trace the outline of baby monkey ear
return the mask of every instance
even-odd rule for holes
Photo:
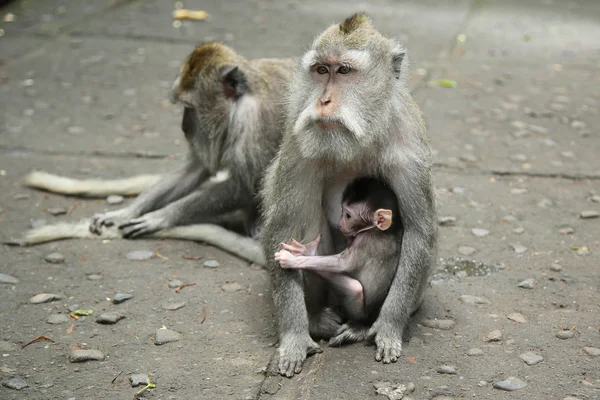
[[[384,231],[390,228],[390,227],[392,223],[392,211],[387,209],[379,209],[375,212],[376,218],[376,225],[380,230]]]
[[[226,97],[231,99],[236,100],[249,91],[247,79],[243,72],[236,66],[228,66],[220,68],[222,87],[223,85],[223,91]]]

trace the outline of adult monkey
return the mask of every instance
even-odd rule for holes
[[[314,274],[281,268],[271,255],[279,249],[280,244],[293,237],[302,242],[307,242],[322,233],[319,254],[339,252],[344,246],[335,226],[339,218],[342,190],[351,179],[363,176],[374,176],[386,182],[398,197],[400,216],[404,228],[399,265],[381,312],[369,331],[377,346],[375,359],[384,363],[395,362],[400,355],[403,331],[410,315],[420,307],[424,287],[436,257],[437,239],[436,213],[431,168],[431,153],[421,112],[408,90],[405,51],[399,44],[376,31],[365,14],[358,13],[329,28],[317,38],[302,59],[292,79],[288,96],[286,129],[280,151],[267,172],[262,191],[265,224],[260,235],[273,285],[273,296],[278,318],[280,373],[289,377],[300,372],[307,354],[322,351],[311,335],[323,318],[323,311],[327,305],[325,295],[326,287]]]

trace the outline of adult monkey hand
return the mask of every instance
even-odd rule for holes
[[[292,237],[304,243],[322,233],[319,254],[332,254],[345,246],[336,226],[339,219],[342,190],[350,180],[364,176],[373,176],[387,183],[398,198],[400,217],[405,231],[396,238],[402,242],[398,268],[379,315],[369,331],[377,346],[375,359],[384,363],[395,362],[401,353],[402,334],[409,317],[420,305],[429,273],[436,259],[437,237],[437,223],[431,167],[431,153],[421,112],[408,90],[405,50],[393,40],[385,37],[375,30],[367,16],[360,13],[350,17],[340,24],[331,26],[317,38],[302,59],[292,78],[288,95],[286,130],[280,151],[269,168],[263,186],[264,223],[261,238],[273,284],[273,296],[278,318],[280,364],[280,374],[290,377],[301,371],[306,355],[321,350],[314,339],[335,334],[322,327],[334,326],[327,308],[326,284],[311,272],[281,268],[271,255],[279,249],[280,244]]]

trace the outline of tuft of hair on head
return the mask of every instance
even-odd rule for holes
[[[217,42],[200,43],[187,58],[183,66],[180,77],[182,89],[189,89],[194,86],[195,80],[199,74],[211,69],[215,69],[232,61],[236,56],[235,52],[224,44]]]
[[[342,22],[339,26],[341,32],[346,35],[351,33],[363,25],[370,25],[371,21],[369,17],[363,12],[357,12]]]

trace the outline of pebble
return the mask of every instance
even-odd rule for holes
[[[486,335],[484,339],[487,342],[494,342],[499,341],[501,340],[503,336],[501,331],[499,330],[493,330]]]
[[[18,201],[25,200],[29,199],[31,197],[27,194],[23,194],[25,193],[21,194],[17,194],[13,196],[13,199]]]
[[[552,206],[553,206],[553,204],[552,200],[545,198],[539,201],[538,200],[537,206],[541,208],[548,208]]]
[[[517,221],[517,218],[513,215],[507,215],[502,218],[502,221],[509,222],[513,222]]]
[[[522,281],[518,284],[518,287],[528,289],[533,289],[535,285],[535,281],[534,278],[529,278]]]
[[[520,234],[524,233],[525,231],[526,230],[522,227],[518,227],[514,229],[513,228],[513,233]]]
[[[475,253],[476,251],[473,247],[467,246],[461,246],[458,248],[458,252],[463,255],[468,256],[469,256]]]
[[[584,347],[584,350],[588,355],[596,357],[596,356],[600,356],[600,350],[599,348],[589,347]]]
[[[175,288],[180,287],[183,283],[182,281],[177,279],[172,279],[174,280],[170,280],[168,284],[169,288]]]
[[[61,207],[50,207],[52,208],[47,208],[46,211],[50,214],[54,216],[57,216],[67,214],[68,210],[67,208]]]
[[[33,229],[41,228],[47,224],[47,221],[44,219],[32,219],[30,222],[30,227]]]
[[[64,262],[65,258],[63,254],[56,252],[49,254],[43,258],[45,261],[52,264],[59,264]]]
[[[216,268],[220,266],[220,263],[217,261],[213,259],[209,260],[207,260],[203,262],[203,267],[206,268]]]
[[[520,254],[521,254],[527,251],[528,249],[525,247],[519,244],[512,244],[511,246],[515,253]]]
[[[29,386],[24,380],[19,377],[14,377],[10,379],[2,382],[2,385],[7,388],[14,390],[21,390],[25,388],[30,387]]]
[[[441,226],[451,226],[455,224],[457,219],[455,217],[449,216],[438,217],[438,224]]]
[[[557,264],[552,264],[549,269],[552,271],[557,272],[558,272],[562,271],[563,267],[561,265]]]
[[[232,283],[227,283],[222,286],[221,287],[222,290],[228,293],[238,291],[242,289],[241,285],[235,282],[230,282]]]
[[[381,381],[373,384],[373,386],[376,390],[376,393],[385,396],[390,400],[407,400],[406,394],[411,393],[415,390],[415,385],[411,382],[405,384],[393,384],[389,382],[385,381]]]
[[[566,227],[564,228],[560,228],[558,232],[562,234],[572,234],[574,233],[574,229],[571,227]]]
[[[555,336],[560,339],[564,340],[573,338],[575,336],[575,332],[571,330],[562,330],[564,331],[559,331]]]
[[[468,349],[467,355],[470,356],[480,356],[484,355],[484,353],[481,349],[477,348],[473,348],[469,350]]]
[[[113,205],[121,204],[124,200],[124,197],[119,195],[109,195],[106,200],[108,204]]]
[[[544,360],[545,359],[541,356],[533,352],[528,352],[521,354],[519,357],[528,365],[535,365]]]
[[[67,315],[63,314],[53,314],[48,317],[47,322],[49,324],[53,324],[53,325],[65,323],[69,321],[69,317]]]
[[[180,302],[178,302],[166,305],[165,308],[166,310],[171,311],[175,311],[182,308],[186,305],[186,302],[184,301]]]
[[[161,328],[156,331],[154,341],[154,345],[162,345],[167,343],[176,342],[182,339],[182,335],[179,333],[165,328]]]
[[[511,195],[512,194],[523,194],[527,193],[527,189],[525,188],[514,188],[510,190]]]
[[[93,281],[100,280],[102,279],[102,275],[98,274],[91,274],[87,276],[87,279]]]
[[[522,323],[526,323],[527,321],[525,317],[522,314],[518,313],[512,313],[508,315],[507,314],[507,318],[515,322]]]
[[[600,195],[594,195],[590,197],[589,200],[596,203],[600,203]]]
[[[84,362],[89,361],[100,361],[104,360],[105,356],[101,351],[97,350],[89,349],[90,350],[82,349],[72,349],[68,359],[72,363]]]
[[[116,293],[112,300],[113,304],[119,304],[132,298],[133,296],[133,294],[127,293]]]
[[[484,237],[488,235],[490,233],[489,230],[478,228],[473,228],[472,231],[473,234],[478,237]]]
[[[449,374],[453,375],[457,374],[457,371],[455,366],[448,365],[444,365],[444,366],[439,367],[437,371],[440,374]]]
[[[490,301],[486,298],[469,295],[460,295],[458,299],[463,302],[467,304],[490,304]]]
[[[428,319],[424,319],[426,320],[421,321],[421,324],[426,327],[437,329],[445,330],[449,330],[453,328],[455,326],[455,322],[452,320],[429,319]]]
[[[545,127],[539,126],[540,125],[529,124],[529,128],[528,129],[532,132],[540,134],[547,134],[549,133],[549,129]]]
[[[507,391],[511,391],[523,389],[523,388],[527,387],[527,383],[517,378],[513,377],[510,377],[505,380],[494,383],[494,388],[495,388]]]
[[[129,377],[130,384],[131,382],[131,387],[144,386],[146,386],[149,378],[147,374],[134,374]]]
[[[130,260],[139,261],[147,260],[153,258],[155,254],[153,251],[147,250],[143,249],[145,250],[135,250],[130,252],[126,254],[126,258]]]
[[[511,125],[514,127],[518,129],[527,129],[529,125],[528,123],[521,121],[516,120],[511,123]]]
[[[19,280],[16,278],[12,276],[6,274],[0,273],[0,283],[9,284],[14,284],[19,283]]]
[[[509,157],[514,161],[523,162],[527,161],[527,156],[524,154],[516,154]]]
[[[56,294],[45,293],[41,293],[36,295],[29,299],[29,302],[33,304],[37,304],[44,303],[56,300],[60,300],[63,296]]]
[[[121,320],[125,318],[125,316],[119,313],[113,312],[106,312],[104,313],[103,313],[97,317],[96,322],[102,324],[114,324]]]
[[[587,219],[596,218],[600,216],[600,214],[598,211],[594,210],[585,210],[581,212],[580,217],[583,219]]]

